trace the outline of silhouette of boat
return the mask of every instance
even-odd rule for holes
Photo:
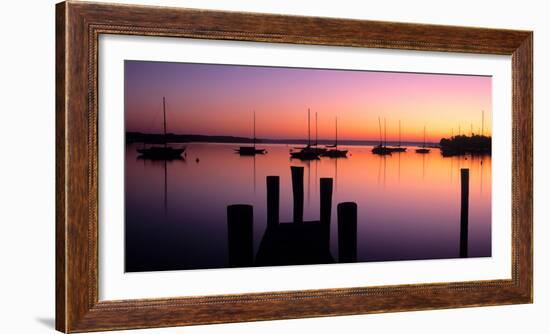
[[[347,156],[347,150],[339,150],[335,149],[333,150],[329,150],[322,155],[328,157],[333,158],[346,158]]]
[[[324,152],[322,148],[315,147],[311,145],[310,126],[310,110],[308,107],[308,142],[306,147],[300,148],[299,151],[290,151],[291,158],[303,160],[318,160],[320,155],[320,154]]]
[[[372,149],[372,153],[374,154],[381,155],[391,155],[392,151],[390,148],[384,146],[378,145],[380,146],[377,146]]]
[[[382,133],[380,117],[378,118],[379,122],[379,145],[374,147],[373,146],[372,152],[373,154],[382,155],[391,155],[392,151],[391,148],[386,147],[386,123],[384,119],[384,142],[382,139]]]
[[[235,150],[238,154],[247,156],[252,155],[261,154],[265,154],[267,151],[264,149],[257,149],[254,147],[240,147],[240,148]]]
[[[302,160],[318,160],[320,154],[318,150],[313,147],[309,146],[303,148],[298,151],[294,151],[290,152],[291,159],[292,158],[294,158]]]
[[[143,159],[158,160],[168,160],[181,159],[181,156],[186,149],[186,147],[175,148],[167,145],[166,124],[166,108],[165,97],[163,97],[163,116],[164,120],[163,125],[163,138],[164,144],[161,146],[155,146],[139,148],[138,147],[137,151],[140,155],[137,157]]]
[[[240,154],[242,156],[253,156],[257,154],[264,154],[268,152],[264,149],[260,149],[256,148],[256,140],[255,113],[254,111],[253,118],[253,146],[242,146],[237,149],[235,149],[236,153]]]
[[[347,154],[348,150],[339,150],[338,147],[338,134],[337,119],[336,117],[335,124],[335,144],[333,145],[328,145],[325,147],[332,148],[322,153],[322,156],[330,157],[332,158],[336,158],[347,157]]]
[[[424,125],[424,136],[423,143],[422,147],[415,150],[417,154],[418,153],[421,154],[425,154],[430,152],[430,149],[426,148],[426,129]]]
[[[239,147],[239,149],[234,150],[239,154],[245,156],[250,156],[258,154],[265,154],[267,151],[264,149],[257,149],[254,146],[250,147]]]
[[[405,152],[406,150],[406,148],[405,147],[401,147],[401,123],[399,120],[399,141],[397,146],[395,147],[390,147],[388,148],[392,151],[390,152]]]
[[[405,152],[406,150],[406,148],[402,147],[388,147],[388,149],[392,152]]]

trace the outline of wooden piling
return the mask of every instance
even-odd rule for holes
[[[280,183],[279,176],[266,176],[267,194],[267,227],[273,227],[279,225],[279,212],[280,190]]]
[[[468,257],[468,227],[469,205],[469,169],[463,168],[461,171],[461,202],[460,225],[460,257],[464,258]]]
[[[330,245],[330,228],[331,214],[332,200],[333,182],[333,178],[320,178],[320,222],[323,228],[326,245],[328,248]]]
[[[293,222],[303,222],[304,200],[304,167],[296,166],[291,166],[292,183],[293,195]]]
[[[320,219],[321,223],[325,223],[330,224],[331,212],[332,197],[333,183],[333,178],[320,178]]]
[[[338,226],[338,240],[339,262],[343,263],[350,262],[357,262],[357,204],[354,202],[344,202],[337,205]]]
[[[227,207],[228,240],[229,267],[245,267],[253,265],[253,207],[250,205],[239,204],[235,205],[231,205]]]

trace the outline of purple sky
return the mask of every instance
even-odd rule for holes
[[[258,138],[305,138],[307,134],[307,108],[311,108],[312,114],[319,113],[319,138],[332,138],[334,134],[334,118],[339,117],[339,134],[342,139],[378,139],[378,117],[386,118],[388,126],[388,141],[397,136],[397,123],[401,119],[403,140],[419,140],[422,136],[422,128],[426,126],[428,139],[437,140],[452,133],[458,134],[459,125],[462,133],[469,133],[471,128],[479,134],[481,126],[481,111],[485,109],[485,134],[490,134],[491,118],[491,77],[483,76],[449,75],[291,68],[178,63],[139,61],[125,61],[125,115],[127,131],[156,132],[162,130],[162,96],[167,99],[168,132],[217,135],[250,136],[252,129],[252,110],[256,111]]]

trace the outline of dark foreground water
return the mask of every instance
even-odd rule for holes
[[[293,204],[290,166],[304,166],[304,221],[319,220],[319,177],[331,177],[334,181],[330,235],[327,251],[328,256],[310,263],[325,263],[338,262],[338,232],[336,206],[339,202],[352,201],[358,204],[357,245],[356,262],[451,258],[459,257],[460,233],[460,168],[470,168],[470,194],[468,244],[468,257],[491,257],[491,157],[442,157],[436,148],[428,154],[416,154],[413,147],[406,152],[384,157],[373,155],[368,146],[348,146],[350,153],[346,159],[321,158],[317,161],[304,162],[290,159],[288,152],[292,145],[260,145],[269,152],[255,157],[242,157],[232,152],[237,145],[196,143],[187,145],[187,159],[165,162],[138,159],[136,149],[140,145],[127,145],[126,150],[126,193],[125,204],[126,272],[143,271],[220,268],[229,267],[227,216],[227,206],[233,204],[251,204],[254,208],[253,235],[253,256],[257,259],[258,251],[266,230],[266,175],[280,176],[280,222],[292,222]],[[277,264],[293,264],[293,260],[283,260]],[[254,261],[251,265],[263,265]]]

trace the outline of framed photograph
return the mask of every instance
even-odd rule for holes
[[[227,12],[67,1],[56,5],[56,328],[63,333],[372,313],[526,303],[532,303],[532,132],[533,74],[532,32],[524,31]]]

